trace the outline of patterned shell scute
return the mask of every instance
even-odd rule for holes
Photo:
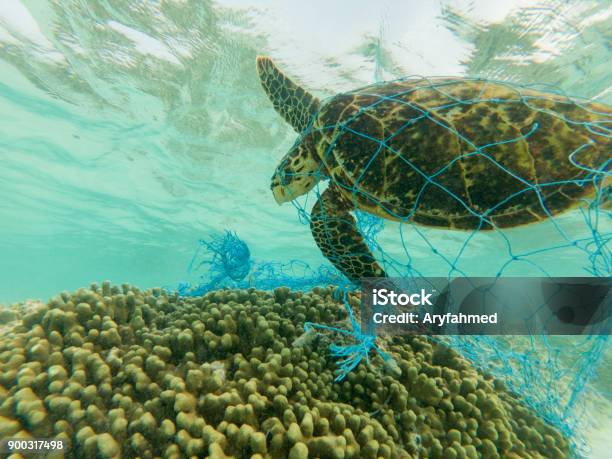
[[[357,206],[380,216],[399,220],[408,218],[425,225],[468,229],[513,226],[537,221],[570,208],[589,190],[588,186],[579,186],[575,181],[586,177],[587,173],[569,160],[570,154],[584,148],[580,163],[587,168],[599,168],[610,154],[610,137],[594,135],[591,124],[612,117],[603,107],[578,104],[564,97],[482,80],[420,79],[375,85],[335,96],[321,108],[314,128],[321,133],[317,149],[332,178]]]

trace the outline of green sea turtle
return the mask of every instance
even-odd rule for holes
[[[383,218],[445,228],[471,230],[511,227],[540,221],[573,207],[584,198],[594,193],[594,176],[610,176],[596,173],[612,158],[610,133],[612,113],[608,107],[592,103],[577,103],[567,98],[498,82],[463,78],[409,79],[373,85],[337,95],[324,102],[310,94],[282,73],[268,57],[257,57],[257,68],[262,85],[277,112],[300,134],[295,144],[281,161],[272,178],[271,189],[277,203],[287,202],[310,191],[320,180],[329,180],[329,186],[320,195],[311,212],[311,231],[321,252],[353,282],[365,277],[383,277],[385,273],[372,255],[357,227],[351,211],[358,209]]]

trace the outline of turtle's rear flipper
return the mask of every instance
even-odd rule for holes
[[[339,193],[335,186],[331,185],[319,198],[312,210],[310,226],[315,240],[318,246],[331,263],[352,281],[357,283],[361,278],[370,277],[385,277],[385,273],[373,257],[356,225],[356,221],[349,211],[352,207],[351,203]]]

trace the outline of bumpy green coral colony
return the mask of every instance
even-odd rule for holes
[[[304,321],[337,324],[345,319],[344,306],[333,299],[332,290],[320,288],[306,294],[282,288],[270,293],[252,290],[222,290],[195,298],[181,298],[156,289],[144,291],[124,284],[120,289],[106,284],[63,294],[33,310],[5,312],[0,349],[0,437],[39,437],[63,439],[70,445],[67,457],[92,458],[153,457],[328,458],[490,458],[569,457],[569,442],[525,407],[497,381],[478,372],[453,351],[424,337],[395,337],[385,342],[385,349],[398,361],[401,376],[380,373],[381,365],[361,365],[341,383],[334,383],[334,362],[328,358],[325,337],[302,340]]]

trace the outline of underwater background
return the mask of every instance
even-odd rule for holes
[[[327,264],[293,205],[276,206],[268,186],[276,164],[295,141],[295,133],[273,110],[256,76],[255,56],[269,54],[289,74],[321,98],[368,84],[409,75],[443,75],[483,77],[523,84],[553,85],[558,91],[612,105],[611,58],[612,5],[606,1],[351,1],[283,2],[279,1],[45,1],[3,0],[0,7],[0,304],[32,298],[46,299],[59,292],[107,279],[146,288],[160,286],[172,289],[186,282],[197,284],[198,279],[188,268],[201,240],[232,230],[247,244],[253,260],[279,263],[304,262],[314,270]],[[589,457],[603,457],[611,430],[612,365],[606,341],[584,399],[590,424],[583,431],[593,449]],[[466,235],[425,228],[426,238],[410,237],[405,245],[420,273],[430,275],[448,276],[448,266],[431,256],[428,241],[442,251],[457,251]],[[462,257],[462,269],[470,275],[495,275],[507,257],[504,241],[485,234],[476,236]],[[540,253],[533,261],[552,276],[589,275],[590,260],[584,252],[570,249]],[[526,251],[554,244],[559,231],[543,225],[509,231],[513,247]],[[377,241],[398,259],[405,255],[397,239],[397,226],[387,222]],[[559,218],[567,233],[577,240],[590,232],[576,213]],[[516,264],[504,274],[528,276],[538,272],[529,264]],[[572,338],[564,338],[563,351],[572,350]],[[572,356],[568,356],[567,372],[572,372]]]

